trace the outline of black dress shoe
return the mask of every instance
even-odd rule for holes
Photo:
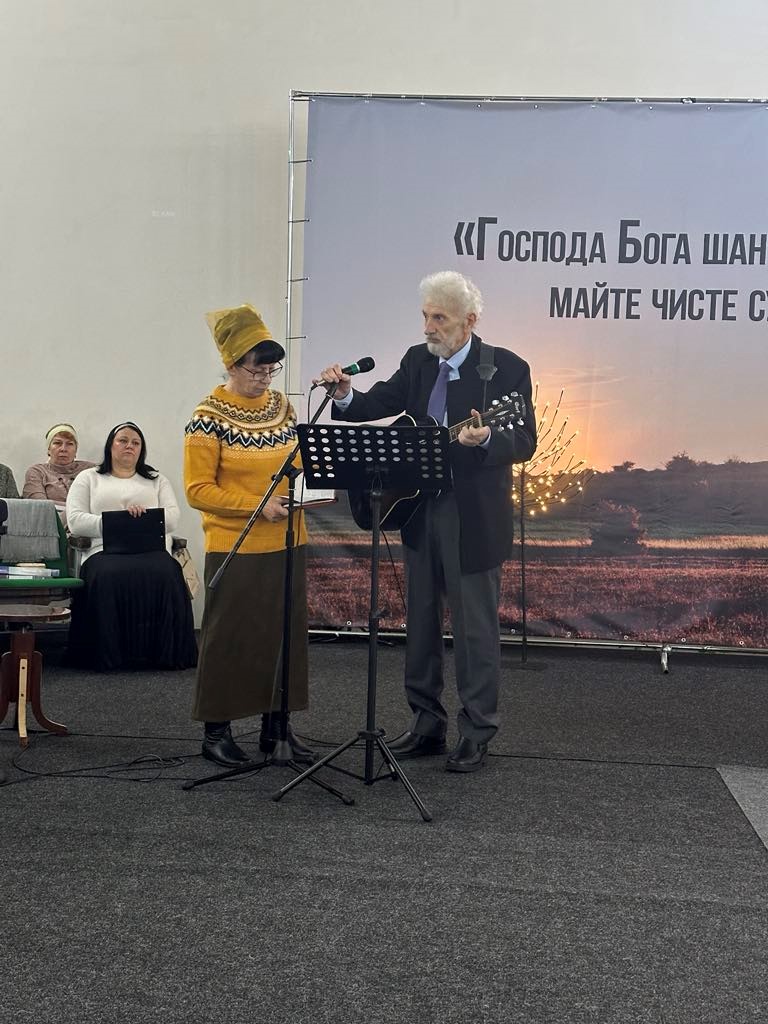
[[[462,737],[446,762],[446,770],[465,773],[479,770],[482,766],[487,752],[487,743],[473,741],[465,737]]]
[[[387,744],[388,748],[397,759],[410,759],[441,754],[445,752],[446,748],[445,737],[424,736],[406,731]]]
[[[229,723],[211,725],[207,722],[202,747],[202,753],[203,757],[225,767],[236,767],[250,760],[249,756],[239,747],[232,737]]]

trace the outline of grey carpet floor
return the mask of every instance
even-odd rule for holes
[[[768,770],[734,766],[721,766],[717,769],[730,791],[747,817],[764,844],[768,849]]]
[[[768,1000],[768,851],[716,767],[723,764],[755,776],[766,766],[766,674],[761,661],[694,658],[675,661],[665,677],[651,657],[534,651],[530,671],[517,668],[517,652],[506,650],[502,729],[485,769],[466,777],[445,774],[442,757],[403,764],[435,820],[425,825],[402,785],[388,779],[368,787],[335,771],[324,774],[356,801],[351,807],[305,783],[276,804],[270,797],[292,775],[275,765],[260,774],[182,792],[181,781],[210,773],[199,755],[198,728],[188,719],[193,674],[82,675],[49,664],[45,685],[45,709],[73,729],[67,739],[38,734],[21,756],[7,721],[0,735],[0,758],[11,783],[0,790],[3,877],[0,1018],[7,1021],[330,1022],[512,1022],[516,1024],[737,1024],[766,1021]],[[298,729],[322,743],[337,743],[364,726],[367,651],[356,644],[312,645],[312,707],[294,719]],[[383,647],[379,659],[379,722],[391,736],[403,728],[402,649]],[[353,748],[342,759],[348,769],[362,770],[362,751]],[[239,724],[246,745],[254,744],[256,722]]]

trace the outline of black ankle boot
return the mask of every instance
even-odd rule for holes
[[[280,714],[276,713],[262,715],[262,727],[260,735],[259,747],[261,751],[269,753],[274,751],[276,743],[280,738]],[[287,721],[286,738],[290,746],[292,760],[301,763],[312,764],[317,758],[315,752],[300,741],[293,731],[289,716]]]
[[[230,721],[224,722],[206,722],[202,750],[203,757],[226,767],[236,767],[250,759],[248,755],[238,746],[232,737],[231,732]]]
[[[262,714],[262,722],[259,740],[259,750],[265,753],[270,753],[274,751],[275,745],[275,740],[272,733],[272,715],[268,714]],[[279,724],[276,730],[279,731]],[[279,721],[279,716],[275,716]]]

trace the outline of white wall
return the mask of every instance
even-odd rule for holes
[[[128,417],[146,430],[151,461],[170,477],[181,497],[182,428],[193,406],[219,379],[219,364],[201,314],[208,309],[252,300],[279,338],[284,331],[289,90],[423,93],[427,94],[746,97],[764,94],[768,7],[764,0],[643,0],[541,0],[357,0],[0,0],[0,289],[0,461],[12,466],[20,483],[27,465],[44,457],[44,431],[58,419],[72,420],[81,430],[81,457],[97,457],[109,427]],[[465,158],[460,139],[447,139],[443,148],[423,155],[434,163]],[[181,525],[198,557],[202,548],[197,514],[188,510]]]

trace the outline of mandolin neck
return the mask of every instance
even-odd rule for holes
[[[464,426],[474,426],[478,425],[475,417],[471,417],[448,428],[449,432],[449,440],[451,443],[457,440],[459,434]],[[484,418],[482,415],[479,417],[480,425],[486,425],[484,422]]]

